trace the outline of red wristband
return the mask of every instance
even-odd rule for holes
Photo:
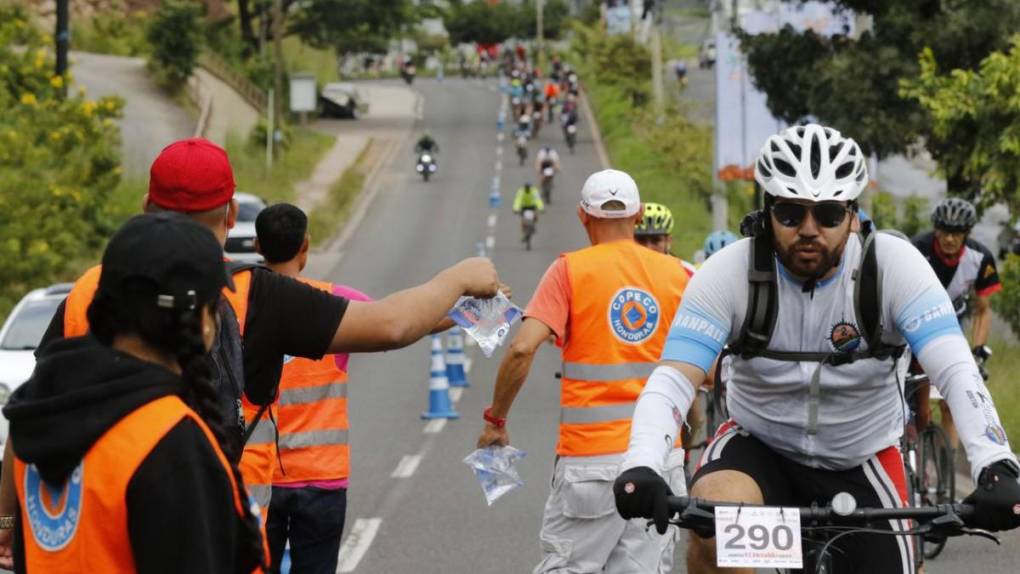
[[[504,428],[506,424],[506,419],[493,416],[491,412],[493,407],[489,406],[483,412],[483,419],[487,422],[498,428]]]

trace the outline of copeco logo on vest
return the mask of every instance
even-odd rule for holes
[[[625,287],[616,292],[611,301],[609,308],[609,325],[614,336],[623,342],[630,344],[638,344],[643,342],[655,333],[660,321],[660,307],[655,297],[644,290],[632,287]]]
[[[73,539],[80,521],[83,491],[83,462],[76,467],[67,481],[61,487],[55,487],[43,481],[35,465],[27,465],[25,475],[25,511],[33,537],[40,547],[48,551],[57,551],[63,548]]]

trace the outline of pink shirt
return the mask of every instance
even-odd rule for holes
[[[286,483],[274,483],[273,487],[284,488],[299,488],[312,487],[327,490],[335,490],[349,487],[349,479],[343,478],[344,479],[310,481]],[[336,284],[333,288],[333,294],[339,296],[344,297],[352,301],[357,301],[368,302],[373,300],[364,293],[349,286]],[[347,372],[349,357],[349,353],[341,353],[333,355],[337,367],[342,371]]]

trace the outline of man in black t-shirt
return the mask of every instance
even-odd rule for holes
[[[933,230],[914,237],[912,241],[915,246],[927,259],[952,300],[961,321],[968,316],[972,319],[971,345],[980,364],[987,355],[985,349],[991,325],[990,297],[1002,288],[998,275],[993,255],[989,249],[969,236],[978,219],[974,205],[960,198],[949,198],[938,202],[932,214]],[[918,428],[922,429],[930,418],[928,402],[929,384],[915,390],[918,421]],[[942,424],[953,447],[958,447],[958,437],[946,402],[941,400]],[[973,312],[968,307],[968,301],[973,291]]]
[[[243,395],[257,406],[274,401],[285,355],[319,359],[325,354],[390,350],[410,345],[433,330],[461,296],[492,297],[499,288],[499,278],[490,260],[472,257],[444,270],[428,282],[372,302],[351,302],[263,268],[251,269],[247,301],[242,302],[245,314],[234,319],[239,326],[220,328],[242,333]],[[164,149],[151,166],[149,191],[144,200],[145,212],[171,211],[183,213],[208,227],[223,245],[238,216],[233,173],[225,150],[206,139],[194,138],[176,142]],[[12,442],[8,440],[4,454],[3,479],[0,483],[0,515],[13,515],[17,506],[10,466]],[[40,357],[46,354],[47,342],[65,335],[65,320],[69,311],[79,314],[83,306],[69,308],[66,300],[58,309],[37,352]],[[4,567],[10,550],[10,532],[0,530],[0,567]],[[228,364],[221,367],[233,381],[239,376]]]

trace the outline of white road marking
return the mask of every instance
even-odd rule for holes
[[[337,574],[353,573],[370,546],[378,532],[382,519],[378,518],[359,519],[355,522],[350,532],[340,548]]]
[[[466,374],[470,374],[471,367],[473,363],[473,360],[469,357],[465,357],[464,360],[464,366],[465,372]],[[473,341],[469,336],[468,340],[469,339]]]
[[[412,476],[421,462],[422,457],[419,453],[418,455],[407,455],[403,457],[391,475],[391,478],[408,478]]]
[[[496,226],[497,222],[497,216],[494,212],[488,216],[487,222],[487,226],[490,228],[494,228]]]
[[[501,160],[497,160],[495,164],[495,169],[498,173],[499,172],[501,171],[503,166]]]
[[[458,403],[462,396],[464,391],[463,387],[453,387],[448,390],[448,393],[452,402],[454,403]]]
[[[491,235],[487,236],[485,241],[486,243],[486,248],[491,251],[494,248],[495,244],[495,237]]]
[[[437,434],[442,431],[446,424],[447,419],[442,418],[438,419],[434,419],[430,421],[425,425],[424,430],[425,434]]]
[[[496,148],[496,153],[498,157],[503,155],[503,149],[501,146]]]
[[[499,142],[503,142],[505,136],[503,132],[498,132],[497,135],[497,141]]]

